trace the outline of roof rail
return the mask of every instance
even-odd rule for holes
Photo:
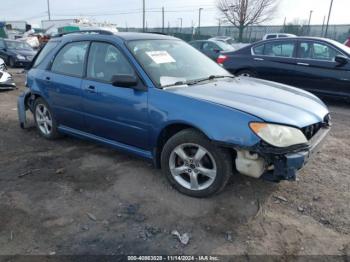
[[[53,38],[65,36],[64,35],[72,34],[87,33],[93,33],[105,35],[113,35],[113,32],[106,30],[95,30],[91,29],[93,30],[78,30],[69,32],[61,33],[54,35]]]

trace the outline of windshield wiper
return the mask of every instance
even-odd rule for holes
[[[226,77],[230,78],[234,78],[234,76],[232,75],[209,75],[211,76],[205,78],[189,81],[191,82],[187,82],[187,85],[193,85],[199,83],[199,82],[208,81],[220,78],[226,78]]]
[[[170,84],[161,86],[161,88],[164,88],[174,86],[186,85],[188,83],[184,81],[177,81],[177,82]]]

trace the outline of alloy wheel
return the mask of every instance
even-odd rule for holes
[[[171,174],[178,183],[185,188],[192,190],[202,190],[206,189],[212,185],[217,175],[217,168],[215,160],[211,153],[203,147],[197,144],[191,143],[179,144],[171,153],[169,160],[169,165]]]
[[[50,135],[52,131],[52,118],[50,112],[46,106],[47,105],[42,104],[38,104],[36,107],[36,113],[35,111],[36,121],[41,132],[45,135]]]

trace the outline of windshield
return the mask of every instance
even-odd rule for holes
[[[348,56],[350,56],[350,47],[344,45],[336,41],[329,39],[327,40],[337,47],[343,51],[347,53]]]
[[[20,49],[33,50],[31,46],[24,42],[16,41],[7,40],[5,41],[8,49]]]
[[[185,42],[178,40],[137,40],[128,42],[128,47],[138,61],[147,73],[156,84],[161,87],[173,85],[181,83],[184,84],[198,80],[208,78],[211,76],[231,76],[226,70]]]

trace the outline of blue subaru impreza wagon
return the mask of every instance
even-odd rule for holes
[[[35,58],[27,76],[27,90],[18,99],[19,120],[22,127],[26,125],[26,109],[32,111],[39,134],[48,139],[55,139],[62,133],[90,140],[149,159],[160,168],[173,186],[181,192],[194,197],[206,197],[221,190],[232,175],[237,173],[270,181],[295,180],[297,172],[307,163],[310,156],[317,149],[330,130],[330,118],[328,109],[320,99],[305,91],[289,86],[253,78],[235,77],[217,64],[183,41],[169,36],[139,33],[112,33],[105,31],[90,31],[60,35],[51,39]]]

